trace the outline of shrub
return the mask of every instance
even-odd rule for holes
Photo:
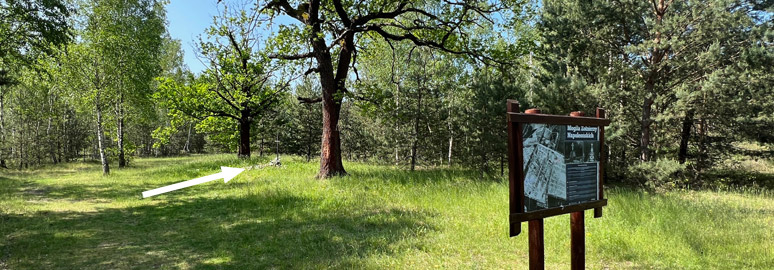
[[[628,168],[628,178],[637,182],[646,187],[657,189],[671,189],[684,187],[685,185],[689,183],[689,180],[681,177],[686,168],[686,164],[681,164],[677,161],[672,159],[658,159],[658,160],[639,163]]]

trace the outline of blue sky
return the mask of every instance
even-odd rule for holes
[[[216,0],[171,0],[167,7],[167,19],[169,23],[168,29],[172,37],[181,41],[182,48],[185,53],[185,62],[191,71],[197,73],[201,72],[205,67],[196,57],[193,45],[198,36],[212,23],[212,17],[218,13]]]
[[[224,3],[218,5],[216,0],[171,0],[167,7],[168,30],[173,38],[181,41],[181,46],[184,51],[185,56],[184,61],[191,71],[198,74],[206,68],[199,60],[196,56],[194,45],[198,39],[198,36],[204,33],[204,30],[212,24],[213,16],[218,15],[223,8]],[[284,16],[278,16],[268,30],[260,30],[271,32],[277,31],[279,23],[286,25],[296,23],[290,17]],[[247,4],[252,3],[251,0],[223,0],[230,4]]]

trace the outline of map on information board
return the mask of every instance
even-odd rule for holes
[[[525,123],[522,128],[523,148],[522,147],[523,161],[525,201],[525,212],[564,206],[598,200],[599,145],[599,127],[593,126],[559,125]]]

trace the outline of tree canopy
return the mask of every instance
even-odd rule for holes
[[[219,13],[195,42],[197,54],[207,68],[196,75],[185,67],[181,47],[188,41],[171,39],[163,1],[143,0],[105,0],[86,2],[1,0],[0,45],[0,167],[20,168],[83,159],[100,160],[106,174],[112,161],[127,167],[132,157],[212,152],[235,152],[242,158],[274,152],[303,155],[311,162],[320,162],[318,178],[345,175],[344,160],[389,163],[412,171],[433,166],[461,166],[479,170],[483,177],[505,175],[505,99],[516,99],[526,107],[557,115],[603,107],[612,123],[605,135],[609,159],[608,178],[644,185],[701,186],[718,168],[731,167],[734,159],[752,144],[765,148],[774,141],[774,105],[771,98],[774,79],[774,5],[771,1],[745,0],[693,1],[654,0],[578,1],[404,1],[292,1],[286,0],[218,1]]]

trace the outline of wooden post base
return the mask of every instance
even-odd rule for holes
[[[571,270],[580,270],[585,269],[585,236],[584,211],[577,212],[570,213],[571,225]]]
[[[530,220],[528,224],[529,228],[529,258],[530,256],[529,265],[529,270],[542,270],[545,268],[544,263],[545,262],[544,255],[544,223],[543,219],[539,219],[535,220]]]

